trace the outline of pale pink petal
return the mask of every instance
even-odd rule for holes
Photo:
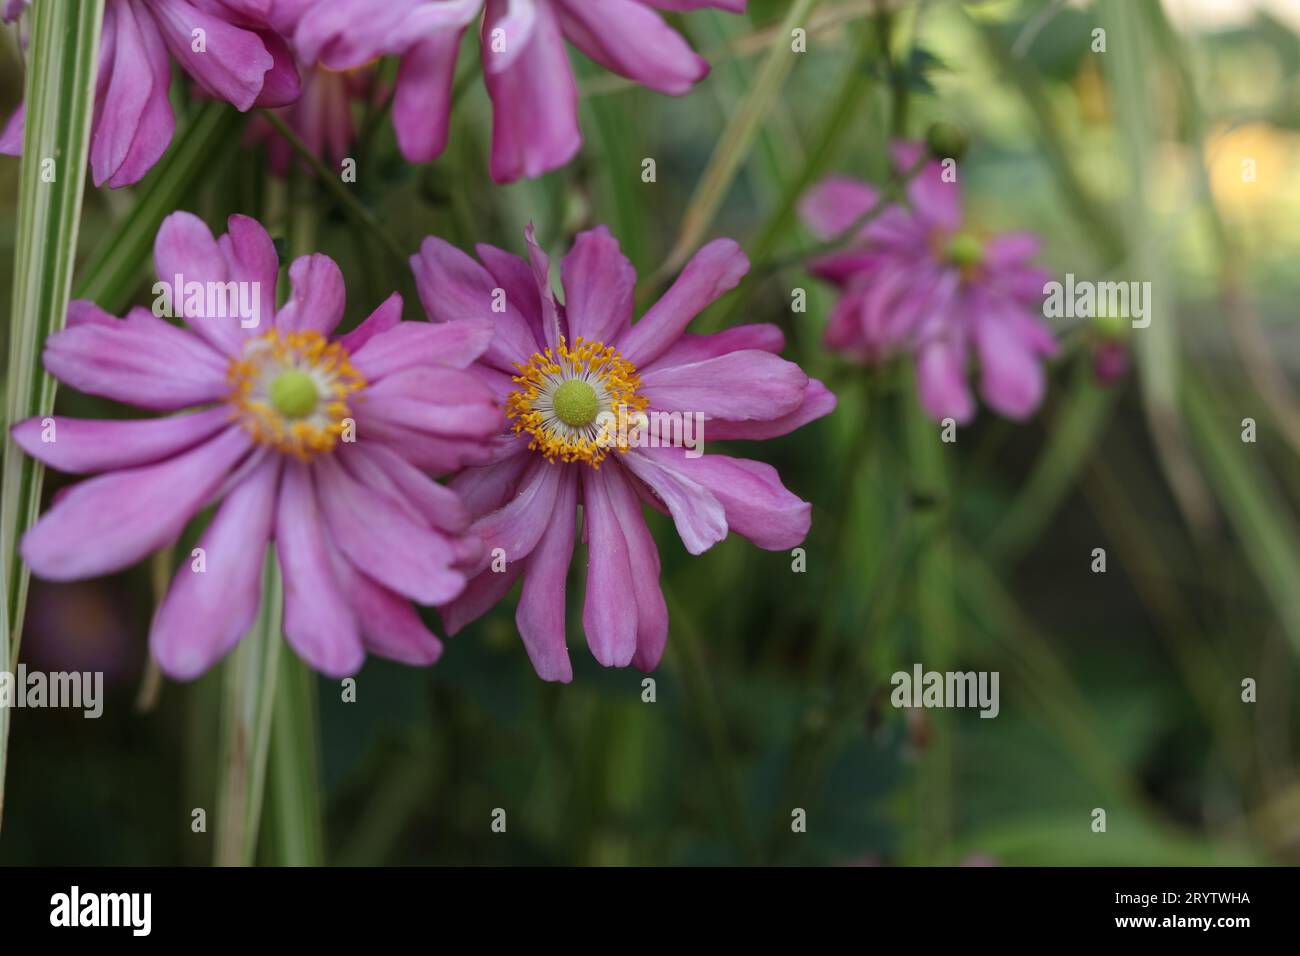
[[[231,427],[216,437],[176,457],[149,466],[112,472],[78,483],[63,493],[45,515],[25,534],[20,547],[22,558],[39,578],[60,581],[94,577],[124,568],[177,539],[189,519],[206,505],[251,446],[251,440],[240,427]]]
[[[691,364],[656,368],[641,375],[640,395],[648,400],[652,409],[704,414],[707,418],[739,421],[777,419],[793,411],[801,404],[808,379],[798,366],[768,352],[755,350],[741,350]]]
[[[629,78],[641,85],[671,95],[682,95],[709,73],[709,64],[690,48],[689,44],[658,15],[636,0],[605,0],[597,6],[586,0],[555,0],[565,35],[589,57],[607,69]]]
[[[707,436],[710,441],[735,440],[765,440],[789,434],[804,425],[830,414],[836,407],[836,397],[819,381],[810,379],[801,404],[798,409],[780,418],[771,421],[735,422],[712,422],[707,429]]]
[[[177,680],[193,680],[226,655],[253,626],[261,603],[263,564],[274,523],[281,459],[270,454],[228,494],[199,542],[203,564],[198,566],[192,557],[184,557],[171,585],[156,614],[150,632],[151,653],[165,674]]]
[[[708,244],[694,256],[668,291],[616,344],[621,355],[637,367],[644,367],[664,352],[678,340],[692,319],[723,294],[736,286],[749,269],[749,262],[737,243],[729,239],[719,239]]]
[[[610,344],[630,326],[636,281],[636,273],[631,263],[623,254],[616,240],[604,226],[578,234],[572,249],[562,262],[561,273],[565,297],[565,310],[570,332],[573,337]]]
[[[276,328],[283,332],[299,332],[314,331],[328,337],[342,320],[345,306],[345,287],[341,271],[332,258],[322,254],[314,254],[297,258],[288,269],[292,291],[289,299],[275,317]]]
[[[676,469],[666,466],[662,461],[647,454],[648,449],[633,449],[619,457],[618,461],[644,482],[671,514],[684,545],[690,554],[700,554],[725,538],[727,531],[724,507],[711,492]]]
[[[607,487],[606,472],[613,469],[583,469],[584,535],[588,543],[589,555],[586,592],[583,611],[583,624],[592,654],[602,666],[624,667],[630,664],[637,647],[637,618],[633,576],[623,532]]]
[[[535,670],[542,680],[568,682],[573,678],[566,642],[566,581],[574,547],[578,483],[576,471],[566,469],[560,480],[549,522],[527,561],[527,567],[516,615],[518,629]]]
[[[10,432],[18,446],[34,458],[59,471],[82,474],[137,467],[170,458],[210,438],[230,420],[226,408],[218,407],[200,413],[155,419],[119,420],[87,420],[58,416],[47,429],[41,418],[30,418],[14,426]]]

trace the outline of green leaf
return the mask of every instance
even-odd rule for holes
[[[21,534],[32,524],[39,510],[43,469],[15,447],[8,435],[8,426],[34,415],[49,415],[53,411],[55,383],[40,367],[44,340],[64,325],[71,284],[86,176],[104,0],[44,0],[33,6],[29,67],[25,88],[24,158],[21,163],[6,405],[6,450],[0,482],[0,583],[0,665],[16,660],[30,574],[15,552]],[[0,707],[0,822],[3,818],[3,790],[10,710]]]

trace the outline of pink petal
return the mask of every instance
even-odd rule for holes
[[[649,88],[672,95],[682,95],[709,73],[708,63],[696,54],[679,34],[665,23],[662,17],[635,0],[606,0],[597,7],[586,0],[556,0],[564,34],[589,57],[606,68]]]
[[[144,309],[135,309],[124,320],[114,320],[112,325],[94,322],[73,325],[49,337],[43,355],[46,369],[59,380],[80,391],[144,408],[172,410],[218,400],[228,392],[226,381],[227,362],[195,336],[147,313]]]
[[[149,466],[107,473],[71,486],[24,537],[20,547],[22,557],[37,576],[58,582],[97,576],[129,566],[154,551],[175,541],[190,518],[205,506],[252,444],[244,429],[232,426],[215,438],[176,457]]]
[[[343,446],[338,455],[340,461],[353,477],[368,486],[380,488],[410,506],[419,519],[438,530],[457,535],[468,531],[472,518],[465,505],[453,490],[434,481],[392,449],[378,443],[364,441]],[[481,545],[475,541],[471,560],[477,560]]]
[[[482,616],[504,598],[523,570],[523,561],[507,563],[505,571],[486,570],[471,579],[464,592],[459,598],[438,608],[448,635],[455,635],[468,624]]]
[[[784,487],[776,470],[766,463],[712,454],[692,459],[684,455],[682,449],[650,449],[650,453],[659,457],[710,491],[724,507],[729,529],[747,538],[759,548],[777,551],[790,549],[802,543],[811,527],[811,505],[791,493]]]
[[[364,660],[359,624],[334,570],[313,483],[311,465],[286,459],[277,509],[275,536],[284,585],[284,610],[283,627],[285,638],[298,655],[314,669],[331,677],[349,676],[359,670]]]
[[[616,346],[623,357],[638,367],[645,367],[676,342],[692,319],[723,294],[736,286],[749,269],[749,262],[737,243],[729,239],[719,239],[708,244],[694,256],[668,291],[619,341]]]
[[[545,340],[542,324],[541,302],[538,296],[536,284],[530,264],[519,257],[487,244],[479,243],[475,248],[479,258],[498,286],[504,291],[508,305],[506,315],[517,315],[531,333],[531,338],[521,337],[520,342],[528,347],[521,358],[536,352]]]
[[[106,183],[114,188],[132,184],[140,180],[161,157],[170,143],[175,125],[169,98],[171,63],[162,37],[147,10],[138,1],[117,4],[114,19],[114,54],[107,88],[97,102],[98,114],[96,118],[90,153],[93,182],[98,186]]]
[[[503,312],[493,312],[494,301],[500,301],[495,291],[501,287],[489,272],[462,251],[438,238],[428,237],[423,241],[419,254],[410,259],[417,287],[427,315],[434,323],[449,323],[470,320],[495,327],[495,337],[483,356],[483,360],[494,367],[515,374],[514,363],[525,361],[537,348],[537,341],[518,310],[519,298],[506,290]]]
[[[379,489],[364,485],[346,471],[329,455],[314,462],[318,498],[333,540],[347,560],[390,589],[426,604],[438,604],[454,599],[465,588],[466,576],[453,568],[457,555],[446,538],[411,518],[394,499]]]
[[[336,569],[336,576],[341,581],[349,603],[361,627],[363,644],[366,650],[381,657],[412,666],[429,666],[441,658],[443,643],[428,629],[409,600],[380,584],[355,567]]]
[[[981,393],[989,406],[1008,418],[1023,420],[1032,414],[1041,402],[1045,389],[1045,376],[1041,365],[1024,340],[1014,333],[1011,324],[996,317],[990,317],[976,325],[975,340],[981,367]]]
[[[358,408],[364,410],[365,419],[449,437],[489,438],[502,430],[505,420],[491,392],[471,370],[418,366],[388,375],[364,391]]]
[[[63,417],[54,418],[53,441],[43,441],[46,431],[40,418],[30,418],[14,426],[10,432],[18,446],[34,458],[59,471],[82,474],[137,467],[170,458],[210,438],[230,420],[226,408],[216,407],[199,413],[156,419],[121,420],[88,420]]]
[[[575,540],[578,475],[573,469],[566,469],[560,480],[552,511],[552,517],[529,557],[516,616],[516,623],[534,669],[543,680],[565,682],[572,681],[572,671],[566,644],[566,584]]]
[[[372,338],[397,326],[402,319],[403,299],[399,293],[393,293],[352,331],[339,337],[338,342],[349,355],[353,356],[365,346]]]
[[[255,284],[258,306],[257,325],[249,328],[265,330],[274,319],[276,311],[276,294],[280,262],[274,243],[265,229],[257,220],[241,215],[231,215],[227,222],[228,232],[217,239],[217,245],[226,264],[226,274],[233,280]],[[248,295],[252,298],[253,291],[250,287]]]
[[[907,193],[909,203],[917,215],[930,226],[952,231],[959,229],[962,222],[962,196],[958,181],[944,182],[942,165],[934,159],[924,163],[908,184]],[[922,160],[925,147],[916,143],[896,143],[890,148],[895,167],[900,174],[906,173]]]
[[[443,152],[447,143],[452,100],[452,91],[457,55],[463,30],[435,34],[411,47],[401,58],[393,104],[393,122],[400,150],[407,161],[415,163],[431,162]]]
[[[314,254],[297,258],[288,269],[292,291],[289,299],[275,317],[276,328],[283,332],[297,332],[316,331],[328,337],[342,320],[345,306],[345,289],[341,270],[331,258],[322,254]]]
[[[686,333],[672,346],[655,360],[641,370],[643,374],[653,370],[673,366],[690,364],[742,350],[760,350],[776,354],[783,350],[785,345],[784,334],[778,326],[771,324],[750,324],[732,327],[717,333],[702,335]]]
[[[916,371],[920,401],[927,415],[937,422],[950,417],[963,425],[974,416],[974,403],[966,378],[965,360],[963,351],[944,341],[936,341],[922,347],[917,354]]]
[[[25,111],[24,104],[20,103],[14,112],[9,117],[0,131],[0,155],[17,156],[21,155],[23,137]]]
[[[578,234],[572,249],[562,262],[561,273],[565,296],[565,307],[570,333],[576,337],[609,344],[630,327],[636,281],[636,273],[630,261],[623,254],[616,240],[604,226]]]
[[[204,553],[204,571],[196,571],[191,557],[184,557],[165,598],[158,609],[150,631],[150,648],[162,671],[177,680],[194,679],[227,654],[252,627],[260,606],[264,558],[273,527],[281,459],[270,454],[228,494],[198,544]]]
[[[257,33],[237,27],[219,16],[204,11],[185,0],[169,0],[165,3],[151,3],[149,7],[173,56],[185,71],[209,94],[233,104],[241,111],[249,110],[262,92],[265,76],[276,64]],[[204,30],[207,52],[196,52],[193,47],[193,30]]]
[[[387,376],[419,366],[437,365],[458,369],[467,368],[484,352],[493,338],[494,330],[490,324],[472,321],[439,324],[404,322],[389,330],[376,334],[361,348],[351,356],[354,367],[372,384]]]
[[[793,411],[801,404],[808,379],[798,366],[768,352],[744,349],[688,365],[658,367],[641,375],[640,395],[648,400],[652,409],[702,414],[711,419],[740,421],[777,419]]]
[[[802,197],[799,204],[800,217],[818,239],[831,240],[841,236],[862,217],[876,206],[880,199],[879,193],[871,186],[847,177],[830,177],[820,183]]]
[[[183,317],[191,329],[224,355],[235,355],[241,351],[246,335],[237,317],[207,317],[186,308],[185,286],[191,283],[225,283],[230,277],[226,257],[206,224],[194,214],[179,211],[171,214],[163,221],[154,243],[155,268],[161,283],[172,288],[173,310]]]
[[[573,466],[549,463],[539,456],[534,456],[529,468],[520,481],[516,495],[502,507],[484,516],[475,523],[474,530],[484,541],[484,554],[476,570],[488,567],[493,559],[493,551],[501,548],[508,563],[517,562],[531,554],[554,517],[562,475]]]
[[[657,546],[646,524],[639,499],[622,468],[601,469],[613,510],[620,524],[631,571],[637,618],[636,649],[631,664],[644,671],[652,670],[658,665],[666,645],[669,623],[667,608],[659,582],[661,568]]]
[[[492,178],[499,183],[513,182],[521,177],[533,178],[567,163],[581,147],[581,136],[577,115],[577,89],[558,23],[549,3],[537,6],[537,20],[528,43],[508,66],[498,71],[488,69],[485,73],[487,88],[493,103],[493,141],[490,167]],[[508,10],[504,0],[488,0],[483,33],[483,62],[491,63],[491,34]]]
[[[584,532],[589,550],[586,593],[583,612],[583,624],[592,653],[603,666],[623,667],[631,663],[637,644],[637,620],[635,600],[629,600],[634,594],[634,581],[623,532],[602,471],[584,469],[583,480]]]
[[[765,440],[786,435],[808,423],[828,415],[835,409],[837,402],[835,396],[819,381],[810,379],[799,407],[794,411],[780,418],[769,421],[741,422],[728,422],[722,421],[710,423],[707,429],[708,440]]]
[[[476,519],[499,508],[514,495],[524,474],[536,456],[527,450],[525,442],[520,442],[518,452],[490,465],[464,470],[450,481],[450,488],[460,496],[469,512]]]
[[[690,554],[700,554],[726,537],[727,529],[724,507],[711,492],[660,458],[647,454],[651,449],[632,449],[617,459],[651,489],[670,513],[685,547]]]

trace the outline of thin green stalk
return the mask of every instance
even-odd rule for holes
[[[124,219],[114,227],[99,245],[77,283],[74,297],[94,301],[110,313],[117,314],[126,308],[148,264],[159,227],[166,216],[179,209],[199,184],[212,174],[217,163],[231,155],[233,150],[222,148],[237,140],[245,117],[229,105],[219,101],[210,101],[198,107],[177,134],[171,147],[156,166],[133,191],[137,201]]]
[[[40,506],[43,469],[8,439],[8,426],[33,415],[49,416],[54,409],[55,381],[41,370],[41,354],[45,340],[64,325],[72,278],[86,175],[104,0],[43,0],[33,8],[29,68],[24,89],[26,107],[24,153],[20,175],[5,422],[5,448],[0,493],[0,664],[16,663],[30,574],[15,552],[21,533],[34,522]],[[3,822],[3,796],[10,709],[0,707],[0,818]]]
[[[281,137],[285,139],[299,156],[313,171],[319,180],[350,216],[359,224],[371,232],[403,270],[409,267],[408,253],[396,239],[384,229],[372,212],[349,190],[337,171],[330,169],[273,110],[264,110],[262,114]]]
[[[278,865],[297,866],[318,866],[324,862],[323,815],[320,776],[320,749],[315,675],[295,654],[285,654],[279,664],[273,714],[268,776],[270,827],[269,859]]]
[[[258,621],[224,664],[224,678],[217,822],[214,863],[223,866],[246,866],[254,863],[261,818],[267,761],[282,645],[281,626],[283,607],[282,583],[274,548],[268,548],[263,571],[262,598]]]
[[[770,108],[798,55],[792,51],[789,39],[794,29],[804,24],[820,0],[794,0],[775,37],[772,48],[759,70],[749,94],[736,112],[719,142],[683,216],[681,228],[675,245],[650,285],[657,287],[682,267],[706,234],[740,168],[744,162]]]

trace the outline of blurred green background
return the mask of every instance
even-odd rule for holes
[[[697,322],[697,330],[740,321],[778,322],[789,334],[787,353],[840,394],[837,414],[785,438],[736,450],[776,465],[788,487],[815,506],[805,571],[734,536],[697,559],[685,554],[667,519],[653,516],[673,624],[653,703],[643,702],[643,674],[599,669],[581,637],[582,548],[570,579],[571,686],[538,681],[513,628],[513,597],[449,642],[442,662],[427,671],[369,661],[348,704],[334,681],[316,682],[328,864],[1271,864],[1300,862],[1300,782],[1296,770],[1296,661],[1300,651],[1300,412],[1296,302],[1300,300],[1300,3],[1014,2],[752,1],[746,17],[708,11],[672,18],[715,70],[688,98],[669,99],[634,87],[582,61],[584,150],[570,167],[533,182],[498,188],[487,180],[489,103],[477,79],[459,97],[448,153],[425,168],[401,162],[386,122],[366,124],[354,193],[405,250],[432,233],[466,247],[483,240],[520,253],[528,221],[555,258],[590,224],[609,224],[653,295],[685,222],[737,239],[763,268]],[[832,171],[883,181],[890,137],[920,138],[934,120],[957,123],[971,139],[960,169],[969,220],[991,230],[1034,229],[1047,239],[1043,264],[1059,274],[1153,282],[1155,321],[1132,335],[1133,373],[1109,389],[1093,382],[1090,328],[1064,324],[1045,408],[1027,425],[1005,423],[986,410],[949,445],[919,415],[905,371],[849,368],[820,348],[832,294],[798,265],[811,240],[791,211],[803,189]],[[72,585],[33,585],[22,658],[46,669],[105,669],[111,688],[102,720],[59,711],[14,711],[0,864],[199,864],[211,861],[222,675],[149,689],[145,638],[164,557],[115,578]],[[149,205],[162,197],[219,225],[232,212],[255,215],[287,242],[300,215],[349,280],[349,323],[361,319],[393,288],[406,294],[406,319],[421,317],[411,277],[305,168],[289,184],[270,179],[259,151],[241,146],[238,114],[177,95],[179,130],[167,161],[135,189],[88,192],[77,283],[113,312],[149,299]],[[1001,712],[894,710],[888,677],[913,666],[1001,672]],[[10,306],[18,161],[0,156],[0,310]],[[21,66],[13,30],[0,43],[0,113],[21,98]],[[62,391],[61,412],[102,417],[128,411]],[[272,784],[261,855],[275,862],[277,801]],[[791,53],[786,16],[808,32],[807,53]],[[191,832],[191,810],[208,810],[208,833]],[[808,290],[808,313],[790,312],[793,289]],[[1258,702],[1241,702],[1242,679],[1258,681]],[[1258,442],[1240,441],[1244,417],[1257,420]],[[1094,547],[1107,550],[1107,573],[1091,572]],[[657,183],[640,180],[645,157],[657,160]],[[493,809],[507,810],[507,833],[491,831]],[[1091,831],[1096,807],[1107,810],[1107,833]],[[806,810],[807,832],[791,832],[794,809]],[[1106,30],[1106,53],[1092,52],[1095,28]]]

